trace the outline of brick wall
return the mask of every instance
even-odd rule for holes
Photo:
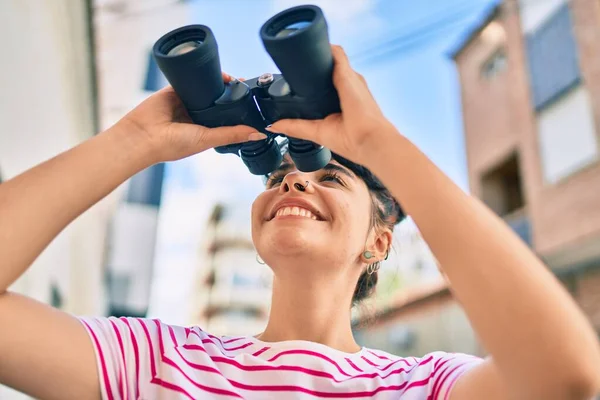
[[[517,11],[517,0],[505,0],[493,22],[503,27],[505,34],[501,41],[494,42],[485,37],[485,28],[476,34],[456,58],[460,78],[469,179],[472,193],[481,198],[481,178],[484,173],[495,166],[514,148],[518,150],[525,201],[533,229],[533,246],[538,254],[549,258],[560,252],[567,253],[563,260],[569,260],[569,252],[582,254],[582,242],[589,248],[600,249],[600,162],[592,165],[553,185],[543,183],[538,137],[537,116],[533,109],[525,46],[520,17]],[[572,0],[570,4],[583,81],[590,95],[598,134],[600,136],[600,1],[584,0]],[[600,332],[600,265],[595,269],[573,276],[573,295]],[[504,46],[507,52],[508,66],[505,72],[489,82],[479,76],[480,65],[497,46]],[[594,246],[594,240],[598,241],[598,246]]]
[[[597,332],[600,332],[600,264],[597,268],[584,272],[576,278],[576,284],[574,296],[576,300],[590,320]]]
[[[527,184],[526,193],[531,200],[530,209],[534,227],[533,231],[535,248],[542,256],[552,256],[564,247],[600,234],[600,169],[599,162],[572,175],[563,181],[550,185],[544,183],[540,169],[541,163],[539,147],[537,140],[537,124],[533,113],[534,118],[524,116],[523,110],[531,110],[529,95],[516,97],[513,109],[522,138],[522,149],[526,163],[524,170]],[[589,92],[596,124],[596,131],[600,139],[600,58],[598,54],[600,47],[600,1],[577,0],[570,2],[571,15],[584,85]],[[521,53],[525,51],[522,39],[513,41]]]

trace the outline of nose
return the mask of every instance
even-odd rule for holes
[[[296,173],[290,173],[285,176],[283,181],[280,187],[280,193],[286,193],[292,191],[312,193],[314,191],[313,186],[304,174]]]

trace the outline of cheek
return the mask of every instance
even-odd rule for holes
[[[344,237],[348,239],[352,242],[364,240],[369,231],[371,211],[370,205],[363,201],[358,201],[353,197],[351,198],[340,198],[336,199],[336,210],[334,211],[337,217],[336,230],[338,231],[336,236],[340,237]]]
[[[269,200],[268,193],[264,192],[257,197],[252,204],[251,210],[252,234],[254,239],[255,234],[260,228],[263,222]]]

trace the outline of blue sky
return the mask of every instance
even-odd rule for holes
[[[455,66],[446,53],[477,20],[493,0],[316,0],[312,2],[321,6],[328,20],[331,41],[344,46],[355,68],[364,75],[386,115],[402,133],[413,141],[462,188],[468,190],[462,130],[460,95]],[[218,39],[222,69],[238,77],[253,77],[267,71],[278,71],[259,41],[258,31],[262,23],[276,12],[305,2],[296,0],[196,0],[193,4],[192,22],[209,25]],[[197,185],[183,163],[171,165],[167,175],[182,184]],[[233,156],[223,156],[232,162],[242,162]],[[249,174],[243,178],[252,180]]]
[[[482,16],[494,0],[315,0],[311,3],[321,6],[328,21],[331,42],[344,46],[354,67],[365,76],[374,95],[388,118],[463,189],[468,190],[458,79],[454,64],[446,54]],[[193,271],[198,269],[198,247],[203,238],[206,219],[216,201],[232,203],[239,212],[236,221],[240,230],[249,231],[250,207],[252,201],[262,189],[261,179],[248,173],[240,159],[233,155],[222,155],[210,150],[201,154],[167,165],[159,224],[153,299],[150,314],[169,318],[170,322],[183,323],[186,311],[180,307],[196,289],[182,284],[193,281]],[[194,0],[191,22],[210,26],[218,41],[222,70],[238,77],[255,77],[264,72],[278,72],[260,42],[258,32],[263,22],[279,11],[305,2],[293,0]]]

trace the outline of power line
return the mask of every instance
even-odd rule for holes
[[[524,5],[520,4],[518,1],[510,2],[497,0],[477,8],[469,7],[461,7],[467,4],[462,2],[458,7],[460,11],[456,12],[457,6],[450,7],[441,12],[433,14],[442,16],[436,19],[431,19],[432,15],[410,24],[414,27],[408,30],[404,29],[395,37],[350,57],[356,64],[370,62],[393,55],[397,56],[403,53],[408,53],[416,47],[436,39],[442,34],[455,29],[459,25],[463,23],[466,19],[474,17],[479,14],[483,18],[497,8],[501,14],[506,15],[513,12],[520,13],[524,7],[538,5],[551,0],[530,0]],[[567,4],[578,0],[566,0]]]

